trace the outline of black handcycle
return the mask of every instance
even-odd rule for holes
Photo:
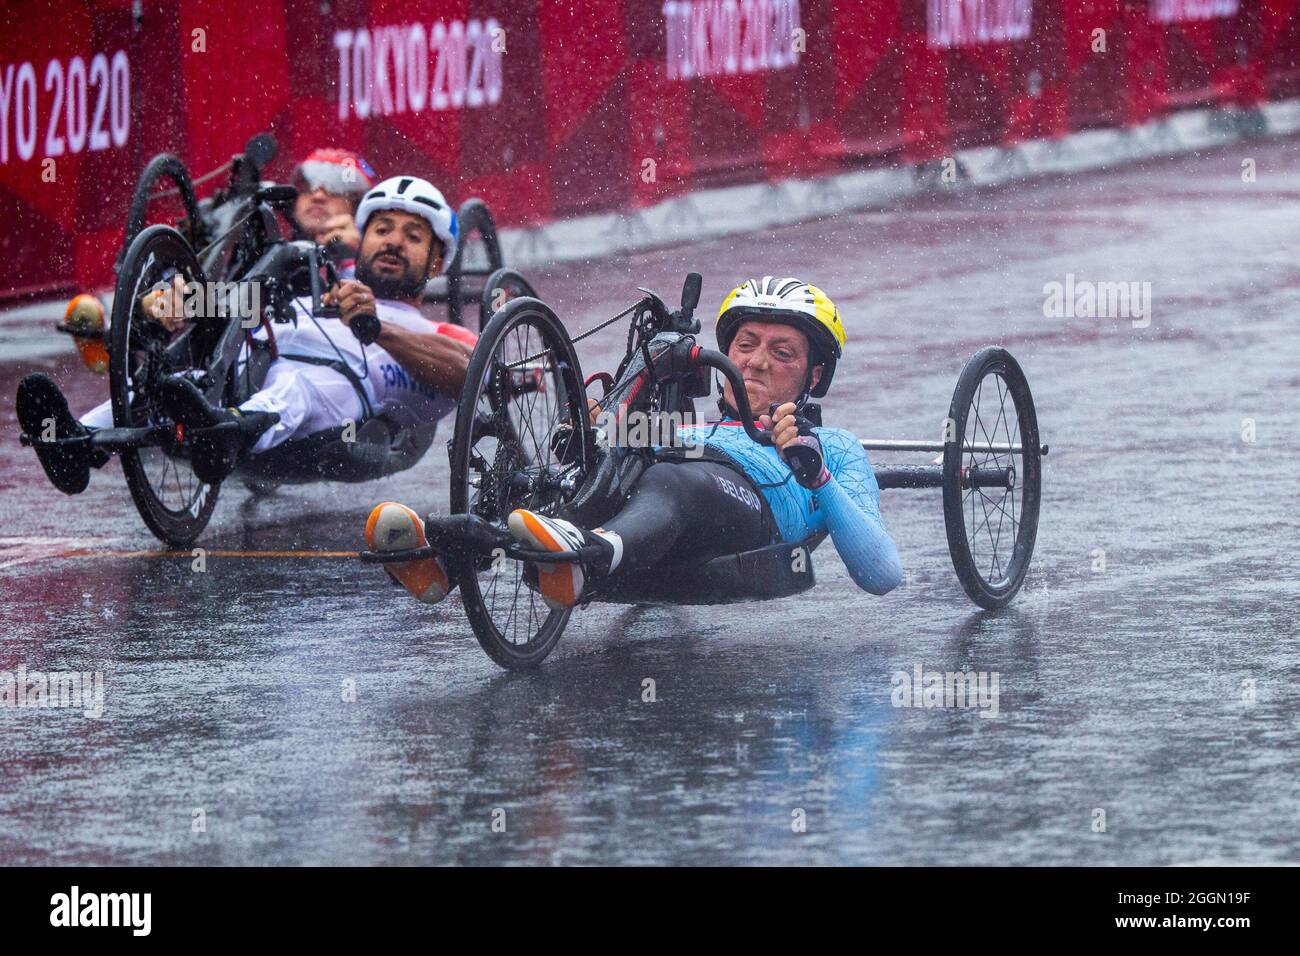
[[[483,330],[472,357],[451,446],[450,513],[430,515],[424,523],[429,546],[402,552],[361,552],[363,562],[391,562],[443,555],[479,644],[494,661],[507,669],[536,667],[554,649],[573,611],[549,609],[529,583],[529,565],[594,557],[581,551],[549,553],[522,548],[508,533],[507,518],[518,507],[596,527],[614,514],[641,473],[675,444],[670,434],[653,447],[598,441],[587,391],[597,381],[605,389],[594,409],[612,411],[616,422],[637,413],[672,425],[693,417],[695,399],[709,395],[713,371],[730,382],[741,424],[754,442],[770,446],[772,436],[756,427],[740,372],[725,355],[697,344],[700,277],[692,273],[685,283],[680,308],[672,310],[652,292],[615,317],[574,339],[547,304],[534,297],[518,297],[499,310]],[[944,442],[865,440],[866,449],[942,453],[942,463],[874,468],[880,489],[941,488],[950,554],[960,582],[974,603],[989,609],[1005,606],[1021,587],[1032,556],[1038,521],[1043,454],[1032,396],[1020,366],[1005,349],[986,346],[965,363],[953,395]],[[802,541],[775,541],[762,548],[630,578],[615,578],[584,594],[584,602],[714,604],[773,599],[803,592],[815,584],[811,555],[825,535]],[[574,342],[630,315],[627,349],[616,371],[583,377]],[[816,474],[822,464],[814,448],[796,447],[791,468]],[[819,421],[817,406],[804,406],[805,429]]]
[[[221,166],[193,179],[182,159],[166,152],[152,158],[139,177],[132,193],[123,245],[117,260],[119,272],[129,245],[150,224],[161,218],[175,226],[196,250],[208,248],[213,239],[229,231],[241,215],[240,199],[249,196],[260,184],[261,171],[276,157],[279,148],[271,133],[259,133],[248,141],[243,150]],[[430,280],[422,299],[427,306],[446,306],[447,321],[468,327],[482,328],[491,314],[484,293],[490,288],[500,289],[507,280],[499,273],[506,268],[494,215],[483,199],[470,197],[457,208],[458,241],[456,253],[445,274]],[[223,280],[233,273],[227,246],[211,249],[200,259],[209,279]],[[199,187],[226,175],[226,185],[207,198],[198,198]]]
[[[126,230],[127,244],[119,260],[107,340],[113,426],[63,442],[87,442],[100,451],[118,454],[130,493],[144,522],[159,539],[175,547],[188,546],[202,533],[213,513],[221,486],[200,482],[190,466],[190,437],[167,413],[160,398],[162,381],[177,374],[190,378],[216,407],[237,406],[259,388],[270,362],[278,357],[274,326],[302,320],[293,300],[310,297],[312,318],[337,316],[337,310],[322,305],[322,293],[337,280],[330,251],[308,240],[286,238],[280,224],[298,197],[294,187],[263,182],[261,169],[275,154],[274,140],[262,133],[220,170],[230,174],[224,187],[200,203],[181,160],[166,153],[149,162],[137,185]],[[239,462],[235,474],[257,493],[282,484],[322,481],[367,482],[412,467],[432,445],[436,423],[413,421],[392,410],[370,410],[361,421],[288,442]],[[519,273],[497,267],[474,292],[481,315],[510,297],[534,292]],[[174,331],[150,312],[150,299],[177,283],[203,292],[195,306],[187,296],[184,326]],[[159,185],[170,180],[184,212],[175,224],[144,223],[151,198],[168,198]],[[372,315],[352,319],[351,331],[368,345],[378,332],[378,319]],[[496,242],[494,228],[481,203],[472,228]],[[462,273],[455,278],[457,317],[466,285]],[[348,372],[346,359],[339,355],[339,371]],[[25,445],[38,439],[23,435]]]

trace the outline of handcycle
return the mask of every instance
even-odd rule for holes
[[[238,405],[258,388],[277,352],[274,325],[299,321],[293,300],[310,296],[312,318],[337,316],[337,310],[322,305],[322,294],[337,278],[328,251],[310,241],[284,238],[278,216],[291,210],[298,194],[293,187],[262,182],[261,169],[275,154],[274,140],[262,133],[228,164],[229,182],[207,201],[197,202],[186,168],[175,156],[163,154],[150,162],[139,180],[127,227],[127,244],[118,264],[111,319],[106,331],[113,426],[63,442],[88,442],[94,449],[119,455],[130,494],[144,522],[159,539],[175,547],[188,546],[200,535],[212,516],[221,486],[200,482],[190,466],[190,438],[166,413],[159,395],[163,380],[176,374],[190,377],[214,406]],[[256,493],[280,484],[322,481],[361,482],[413,467],[433,443],[435,424],[409,420],[383,409],[354,424],[356,433],[345,438],[341,427],[285,443],[264,454],[244,458],[235,472]],[[178,281],[204,289],[215,281],[220,302],[209,298],[187,313],[186,325],[173,333],[146,312],[145,297]],[[475,292],[481,312],[503,298],[533,290],[518,273],[498,267]],[[145,206],[162,180],[171,180],[186,214],[175,224],[144,224]],[[379,329],[376,316],[355,317],[350,328],[367,345]],[[260,315],[247,315],[254,284],[260,294]],[[456,285],[458,311],[465,287],[463,274]]]
[[[605,389],[597,407],[617,410],[615,422],[634,413],[664,415],[670,426],[694,413],[694,400],[709,395],[713,371],[731,383],[742,427],[753,441],[771,446],[771,435],[756,427],[742,377],[727,356],[696,343],[700,276],[692,273],[685,282],[680,309],[672,310],[652,291],[611,319],[574,338],[551,309],[535,296],[510,300],[484,327],[472,357],[451,443],[450,512],[425,519],[427,547],[391,552],[360,552],[362,561],[384,563],[443,556],[477,640],[494,662],[509,669],[537,667],[554,648],[573,610],[551,610],[528,584],[528,565],[595,557],[585,551],[540,552],[519,546],[507,531],[507,516],[520,507],[595,527],[613,515],[640,474],[662,454],[664,445],[639,447],[597,441],[586,389],[598,380]],[[941,488],[950,557],[965,592],[979,606],[993,610],[1008,605],[1025,580],[1036,537],[1041,490],[1041,447],[1033,399],[1023,371],[1007,350],[991,346],[980,349],[962,368],[950,405],[946,442],[867,440],[865,449],[942,453],[942,463],[873,468],[880,489]],[[775,541],[761,548],[602,584],[584,594],[584,602],[714,604],[771,599],[799,594],[815,585],[811,554],[825,535],[802,541]],[[630,315],[626,353],[615,372],[583,378],[574,342]],[[816,474],[822,464],[814,448],[795,447],[792,468]],[[820,408],[806,404],[804,428],[820,423]]]

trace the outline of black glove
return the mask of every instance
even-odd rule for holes
[[[795,419],[798,436],[797,443],[787,446],[781,453],[800,485],[809,488],[816,488],[821,486],[829,476],[825,471],[824,458],[820,444],[813,431],[813,425],[811,421],[796,412]],[[769,409],[769,415],[774,418],[778,403],[773,403]]]

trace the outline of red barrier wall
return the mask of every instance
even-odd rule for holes
[[[1057,136],[1085,127],[1142,123],[1174,109],[1216,103],[1251,106],[1267,98],[1300,95],[1300,0],[589,0],[264,0],[254,8],[224,0],[146,0],[138,17],[130,0],[12,1],[0,11],[0,255],[0,298],[109,283],[134,180],[154,152],[177,151],[196,175],[222,163],[252,134],[269,128],[282,146],[271,176],[286,177],[296,159],[316,144],[359,149],[382,175],[416,171],[439,183],[454,200],[483,195],[504,225],[532,224],[588,212],[641,206],[696,187],[828,173],[859,165],[926,161],[963,147]]]

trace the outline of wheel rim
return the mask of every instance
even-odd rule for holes
[[[449,319],[455,323],[462,324],[464,300],[474,301],[479,300],[487,278],[502,266],[502,256],[494,222],[485,205],[479,200],[471,199],[462,205],[457,215],[459,232],[457,252],[447,276]],[[480,328],[483,327],[483,310],[480,309]],[[467,278],[473,281],[467,285]]]
[[[1010,587],[1015,577],[1016,547],[1020,534],[1024,487],[1018,480],[1011,488],[987,488],[969,484],[962,492],[962,510],[968,545],[975,569],[988,590],[999,591]],[[968,412],[963,443],[962,474],[988,469],[1015,469],[1018,474],[1025,470],[1019,464],[1022,454],[994,451],[976,451],[965,447],[978,444],[1015,446],[1021,439],[1019,415],[1003,369],[987,371],[979,381]]]
[[[554,331],[537,313],[516,314],[501,334],[494,336],[492,350],[475,389],[463,490],[465,508],[503,531],[510,511],[522,507],[549,515],[561,510],[587,469],[584,431],[572,428],[574,408],[582,407],[573,387],[577,375]],[[522,563],[501,558],[464,569],[462,588],[467,601],[476,605],[492,636],[510,658],[530,656],[557,635],[570,612],[551,610],[525,581],[527,571]]]
[[[969,360],[959,377],[949,414],[961,437],[954,434],[944,453],[944,513],[950,554],[962,587],[975,603],[990,609],[1005,606],[1021,588],[1033,551],[1037,529],[1041,484],[1041,464],[1037,421],[1032,394],[1019,364],[1003,348],[986,347]],[[1012,476],[1005,487],[978,485],[970,478],[980,472],[994,472]]]

